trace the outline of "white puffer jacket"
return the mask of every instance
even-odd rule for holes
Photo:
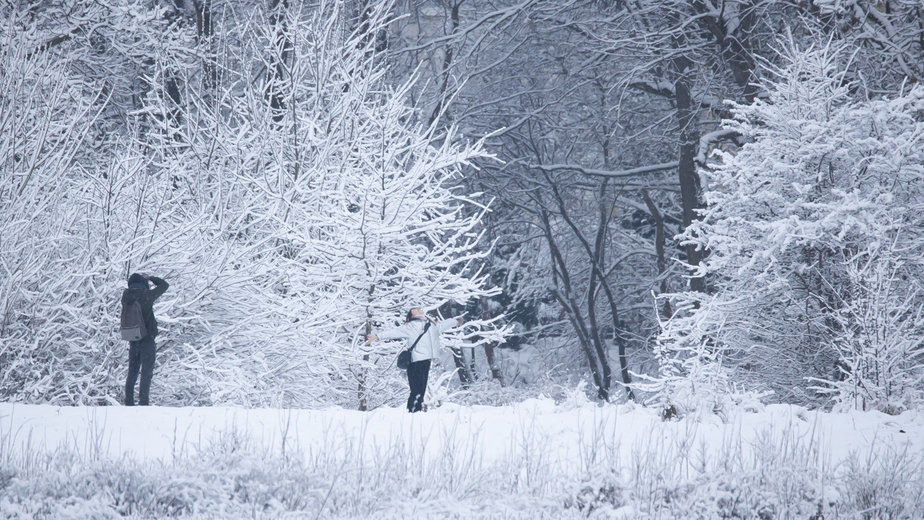
[[[412,361],[416,362],[431,359],[436,359],[440,346],[439,334],[457,326],[456,318],[448,318],[431,324],[426,333],[420,339],[412,352]],[[376,335],[380,340],[397,339],[406,339],[404,348],[408,348],[423,332],[426,323],[424,319],[414,319],[393,329],[382,332]]]

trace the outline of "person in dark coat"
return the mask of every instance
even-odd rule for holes
[[[137,301],[140,306],[146,329],[148,334],[139,340],[129,342],[129,366],[125,389],[125,405],[134,406],[134,387],[140,370],[141,377],[139,391],[139,404],[143,406],[149,405],[149,394],[156,353],[155,338],[158,333],[157,323],[153,310],[153,303],[158,298],[168,289],[169,285],[165,280],[153,276],[137,273],[133,273],[128,280],[128,288],[123,291],[121,301],[123,306]],[[154,284],[153,290],[149,286],[149,281]]]

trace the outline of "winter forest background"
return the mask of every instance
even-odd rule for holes
[[[759,401],[899,413],[924,403],[924,8],[918,0],[855,1],[485,1],[113,0],[5,1],[0,3],[0,399],[69,406],[120,403],[127,347],[117,336],[118,297],[129,272],[150,272],[172,283],[155,308],[162,328],[152,395],[158,404],[373,408],[402,401],[405,384],[393,365],[395,344],[361,345],[366,333],[396,324],[411,304],[450,317],[466,311],[470,323],[446,339],[455,353],[431,379],[431,396],[452,393],[457,402],[495,404],[566,391],[585,381],[591,397],[654,404],[667,415],[720,410],[733,403]]]
[[[924,514],[924,10],[921,0],[0,0],[0,518],[291,518],[920,519]],[[122,403],[128,346],[118,336],[119,297],[130,272],[153,273],[171,285],[154,306],[160,325],[151,407],[107,406]],[[446,318],[466,313],[467,324],[443,336],[446,353],[430,373],[426,413],[406,414],[406,375],[394,367],[397,343],[364,344],[365,335],[398,324],[412,305]]]

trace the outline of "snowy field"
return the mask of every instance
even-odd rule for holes
[[[0,518],[587,518],[825,518],[924,518],[924,412],[910,412],[894,417],[875,412],[821,413],[794,406],[772,405],[758,411],[746,411],[664,422],[655,410],[629,405],[597,405],[577,396],[570,401],[532,400],[506,407],[446,405],[414,416],[399,409],[380,409],[367,413],[341,409],[307,410],[220,408],[62,407],[0,403]]]

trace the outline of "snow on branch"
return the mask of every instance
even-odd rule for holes
[[[589,176],[617,178],[623,178],[632,177],[671,170],[677,168],[679,163],[675,161],[622,170],[605,170],[589,168],[573,164],[543,164],[531,165],[529,167],[548,171],[565,170],[576,171]]]

